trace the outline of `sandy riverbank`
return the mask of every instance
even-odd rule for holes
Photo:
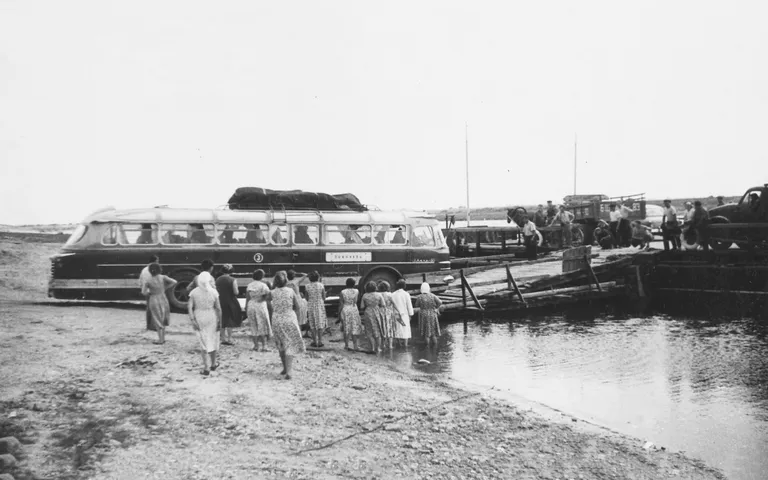
[[[0,424],[0,434],[16,434],[25,444],[25,455],[15,478],[195,479],[234,478],[644,478],[723,478],[719,473],[696,461],[668,451],[645,451],[640,440],[548,420],[486,392],[465,389],[414,369],[398,370],[384,358],[343,351],[339,341],[325,341],[330,351],[312,352],[297,358],[294,380],[280,380],[278,354],[250,351],[244,331],[238,333],[238,345],[222,350],[222,367],[207,378],[200,376],[197,343],[184,315],[173,315],[166,346],[152,346],[153,334],[143,330],[143,311],[133,308],[46,304],[47,256],[57,248],[54,244],[0,242]]]

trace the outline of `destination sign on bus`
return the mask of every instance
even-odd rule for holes
[[[334,263],[351,262],[372,262],[372,252],[326,252],[326,262]]]

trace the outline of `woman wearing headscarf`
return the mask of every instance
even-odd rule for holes
[[[222,312],[222,327],[220,332],[222,345],[234,345],[232,337],[232,329],[240,327],[243,319],[241,306],[237,298],[239,294],[239,289],[237,284],[237,280],[230,275],[234,267],[230,264],[226,264],[221,267],[221,274],[215,281],[216,288],[219,294],[220,303]]]
[[[217,354],[219,347],[219,338],[218,331],[221,327],[222,313],[219,297],[213,278],[209,272],[205,271],[197,276],[197,287],[189,294],[188,311],[192,325],[197,334],[201,346],[204,367],[201,373],[207,376],[211,371],[218,369]]]
[[[253,274],[253,281],[247,287],[246,293],[247,297],[246,304],[246,310],[250,325],[255,352],[259,350],[258,345],[262,344],[261,351],[266,351],[266,339],[272,336],[269,307],[268,301],[270,296],[270,288],[263,280],[265,272],[260,269],[256,269]]]
[[[430,285],[426,282],[421,285],[421,293],[416,299],[415,306],[420,309],[419,314],[420,321],[419,324],[421,336],[425,338],[428,347],[433,340],[436,347],[438,338],[441,333],[438,319],[439,309],[442,303],[440,299],[435,295],[431,293]]]
[[[377,286],[375,282],[370,281],[365,284],[365,293],[362,297],[361,302],[361,310],[363,313],[364,326],[366,335],[371,345],[372,350],[377,353],[381,353],[381,325],[383,316],[382,311],[385,307],[385,302],[383,296],[377,292]]]
[[[283,366],[282,374],[287,381],[291,378],[293,355],[306,352],[297,321],[297,313],[300,307],[298,299],[292,289],[287,286],[287,276],[285,271],[280,271],[275,274],[274,281],[274,288],[271,293],[270,303],[273,314],[272,319],[272,328],[275,341]]]
[[[163,344],[165,341],[165,327],[169,325],[170,313],[170,307],[166,293],[169,289],[176,285],[177,281],[162,274],[162,269],[159,263],[154,262],[148,265],[148,271],[150,276],[142,285],[142,294],[147,297],[147,318],[151,325],[158,333],[158,341],[152,342],[156,344]]]
[[[405,279],[399,279],[396,284],[396,291],[391,294],[395,312],[395,318],[397,322],[395,325],[395,337],[398,341],[402,340],[404,347],[408,347],[408,341],[411,337],[411,329],[410,325],[411,319],[414,313],[410,294],[405,290],[407,285]]]

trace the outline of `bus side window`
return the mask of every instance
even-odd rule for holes
[[[371,227],[368,225],[325,225],[323,243],[327,245],[344,245],[367,244],[371,244]]]
[[[288,227],[285,225],[270,225],[270,239],[271,243],[279,245],[284,245],[288,243]]]
[[[269,230],[267,225],[249,224],[245,225],[246,231],[245,238],[240,242],[251,244],[267,244],[267,239],[264,233]]]
[[[106,228],[102,237],[102,244],[107,245],[117,245],[117,229],[115,225],[108,225]]]
[[[293,225],[293,243],[296,245],[316,245],[319,239],[318,230],[318,226],[314,225]]]
[[[416,247],[435,247],[435,242],[433,234],[431,227],[425,226],[418,226],[413,229],[412,234],[412,245]]]
[[[374,227],[375,232],[374,241],[377,244],[384,244],[403,245],[407,244],[406,229],[406,225],[380,225]]]
[[[162,227],[163,234],[161,238],[163,243],[168,244],[209,244],[213,243],[215,236],[215,231],[213,225],[207,224],[164,224]]]
[[[138,225],[134,224],[124,224],[122,227],[123,234],[121,239],[121,243],[134,245],[139,245],[154,244],[158,243],[157,226],[152,224],[142,224]]]

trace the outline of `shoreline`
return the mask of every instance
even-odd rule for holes
[[[721,472],[680,453],[643,448],[643,441],[558,413],[548,415],[505,392],[462,383],[444,376],[401,367],[383,357],[345,351],[335,324],[333,341],[326,339],[326,349],[297,356],[293,380],[281,380],[279,357],[271,344],[269,353],[251,351],[246,327],[236,330],[236,347],[221,347],[222,367],[207,378],[200,375],[201,362],[197,340],[185,315],[173,314],[165,346],[152,345],[156,335],[144,329],[144,310],[94,305],[59,306],[45,303],[46,250],[53,245],[2,243],[4,255],[0,271],[0,363],[0,436],[15,435],[23,444],[24,453],[14,474],[16,480],[39,478],[87,479],[329,478],[540,478],[544,479],[583,478],[725,478]]]

